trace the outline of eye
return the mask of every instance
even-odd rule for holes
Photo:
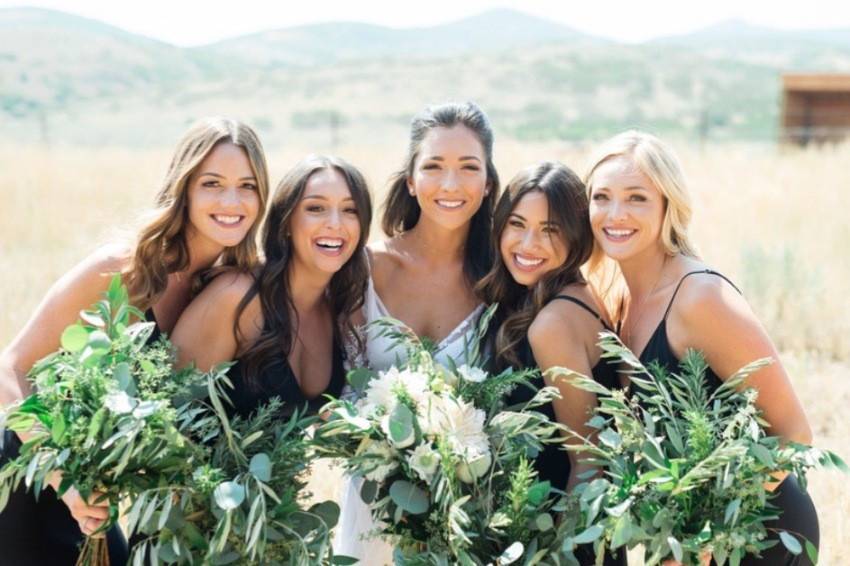
[[[554,226],[545,226],[542,231],[551,235],[556,235],[560,233],[560,231],[558,227]]]
[[[348,214],[358,215],[358,211],[356,207],[348,207],[344,209],[344,212]]]
[[[427,163],[422,166],[423,171],[424,170],[435,170],[440,168],[440,166],[436,163]]]
[[[216,180],[207,180],[209,181],[204,181],[202,184],[203,187],[213,188],[219,186],[219,182]]]
[[[631,195],[629,200],[630,200],[634,202],[645,202],[648,200],[645,196],[637,194],[633,194],[635,195]]]
[[[253,191],[257,190],[257,185],[253,183],[243,183],[240,188]]]
[[[602,193],[597,193],[592,196],[592,200],[598,201],[607,200],[608,200],[608,196]]]
[[[516,219],[512,219],[508,221],[508,225],[512,227],[521,228],[525,227],[524,226],[522,222]]]
[[[322,212],[324,209],[323,205],[317,204],[308,204],[305,209],[309,212]]]
[[[464,165],[463,169],[471,171],[476,171],[474,172],[480,171],[480,167],[474,164]]]

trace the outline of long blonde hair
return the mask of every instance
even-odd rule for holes
[[[670,255],[681,254],[692,257],[698,257],[698,251],[690,236],[689,229],[692,216],[692,199],[686,184],[679,159],[672,148],[651,134],[635,130],[628,130],[605,141],[593,155],[584,179],[589,200],[592,194],[594,174],[601,165],[611,159],[622,156],[628,157],[641,172],[648,177],[663,196],[665,209],[660,236],[664,251]],[[594,248],[586,268],[589,279],[604,298],[610,313],[619,309],[619,299],[624,291],[622,277],[616,264],[607,258],[598,243],[594,241]]]
[[[188,186],[190,178],[200,164],[219,143],[230,143],[244,149],[255,176],[260,203],[257,219],[239,244],[225,249],[218,261],[218,265],[245,270],[251,270],[258,262],[256,236],[265,209],[268,196],[268,174],[264,152],[258,136],[249,126],[236,120],[220,117],[209,117],[200,120],[190,127],[178,144],[155,202],[155,208],[150,215],[150,219],[138,233],[130,262],[122,275],[129,289],[131,304],[143,310],[148,309],[166,288],[169,274],[186,269],[190,261],[186,230],[188,219]],[[208,270],[194,275],[193,291],[198,291]]]

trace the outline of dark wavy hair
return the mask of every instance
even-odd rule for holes
[[[459,125],[465,126],[475,134],[484,149],[488,193],[484,198],[480,208],[473,216],[465,249],[464,273],[470,285],[474,286],[490,269],[493,259],[490,243],[490,236],[492,217],[500,186],[498,174],[493,161],[493,130],[485,113],[474,102],[450,103],[427,107],[412,119],[409,143],[405,165],[391,177],[388,195],[385,201],[382,222],[383,231],[390,237],[413,228],[419,220],[421,209],[416,198],[410,195],[407,186],[408,179],[412,176],[421,145],[428,132],[435,128],[449,128]]]
[[[356,207],[360,228],[360,236],[352,257],[332,276],[327,292],[334,321],[335,340],[349,333],[355,335],[351,315],[362,307],[368,278],[368,269],[364,248],[368,240],[372,214],[372,205],[367,183],[359,170],[342,159],[334,156],[311,155],[294,166],[277,186],[262,233],[262,241],[265,261],[256,273],[254,283],[238,306],[234,332],[239,340],[238,319],[253,297],[259,295],[264,322],[260,337],[239,356],[245,367],[245,377],[249,385],[256,386],[256,376],[277,358],[289,355],[296,335],[298,321],[289,284],[288,272],[293,255],[290,227],[291,217],[302,198],[309,179],[320,170],[334,169],[345,179]]]
[[[583,182],[572,170],[558,162],[545,161],[522,170],[510,181],[496,206],[492,241],[494,260],[492,268],[475,289],[487,304],[498,303],[499,307],[496,317],[491,323],[491,339],[494,346],[494,359],[496,367],[520,366],[519,347],[536,315],[566,285],[585,281],[580,268],[589,258],[593,248],[593,239],[588,212],[588,200]],[[562,238],[567,250],[567,257],[562,265],[546,274],[530,289],[516,282],[507,268],[499,250],[501,236],[517,203],[527,194],[538,190],[545,195],[548,205],[549,220],[559,227],[558,236]]]

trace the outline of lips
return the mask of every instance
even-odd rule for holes
[[[447,210],[455,210],[461,208],[466,202],[462,200],[452,199],[438,199],[434,202],[441,208]]]
[[[546,259],[523,254],[513,254],[514,265],[519,269],[526,272],[533,272],[543,264]]]
[[[220,226],[227,228],[231,228],[239,226],[241,224],[245,217],[244,215],[235,215],[215,214],[209,215],[215,223]]]
[[[614,228],[603,228],[603,232],[609,241],[620,243],[628,240],[638,231],[634,229]]]
[[[345,245],[345,240],[341,238],[329,237],[320,237],[315,239],[314,240],[314,246],[322,253],[333,257],[340,256]]]

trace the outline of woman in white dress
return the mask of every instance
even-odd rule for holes
[[[473,288],[492,266],[492,253],[489,242],[493,209],[498,196],[499,182],[492,155],[493,135],[489,120],[476,104],[468,102],[463,104],[451,103],[428,108],[413,118],[406,165],[393,177],[381,225],[389,238],[367,248],[371,271],[364,304],[365,323],[387,315],[399,320],[417,335],[436,344],[436,361],[447,364],[450,357],[458,364],[465,363],[466,349],[483,307]],[[391,543],[372,535],[379,528],[359,494],[361,481],[347,477],[344,482],[340,521],[334,544],[335,553],[355,557],[365,566],[384,566],[393,562]],[[404,359],[405,352],[374,331],[367,331],[365,338],[365,363],[374,370],[384,370]]]

